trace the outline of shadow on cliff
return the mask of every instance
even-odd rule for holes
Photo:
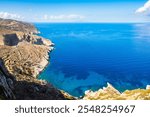
[[[18,81],[14,83],[14,90],[15,88],[14,93],[15,95],[17,100],[64,100],[66,99],[60,90],[59,90],[55,88],[49,84],[45,85],[41,85],[36,83],[24,81]]]
[[[4,35],[5,39],[4,41],[5,45],[10,46],[14,46],[18,45],[19,41],[19,40],[16,34],[6,34],[8,35]]]

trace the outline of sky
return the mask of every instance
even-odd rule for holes
[[[113,22],[117,23],[124,22],[150,22],[150,0],[0,0],[0,17],[2,18],[11,19],[15,19],[30,22],[107,22]]]

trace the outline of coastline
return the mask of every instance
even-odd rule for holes
[[[74,97],[64,91],[58,89],[51,84],[46,81],[38,79],[38,75],[45,70],[48,64],[49,66],[50,62],[50,58],[49,54],[52,50],[54,45],[51,41],[35,34],[35,33],[32,32],[38,32],[36,28],[31,25],[27,23],[23,23],[18,21],[10,20],[5,20],[7,19],[0,21],[0,66],[2,63],[5,64],[0,67],[0,89],[2,89],[2,91],[0,91],[0,98],[2,95],[2,99],[33,100],[73,100],[80,99],[75,97]],[[108,82],[108,86],[98,90],[94,92],[90,90],[85,92],[85,95],[79,100],[121,100],[119,99],[128,100],[150,100],[150,89],[149,84],[146,89],[144,89],[126,90],[125,92],[121,93],[110,84]],[[7,22],[4,24],[9,26],[3,27],[3,21]],[[12,23],[13,21],[13,25],[9,25],[9,23]]]
[[[42,80],[37,79],[38,74],[43,71],[49,63],[49,54],[52,50],[54,45],[51,41],[40,36],[36,35],[37,29],[32,25],[28,23],[23,23],[19,21],[14,20],[0,19],[0,51],[0,57],[2,60],[7,70],[6,72],[7,73],[2,76],[0,74],[0,78],[5,78],[3,79],[7,82],[3,84],[1,80],[0,83],[0,88],[5,89],[4,87],[8,86],[7,89],[12,90],[14,96],[11,97],[6,94],[10,92],[5,92],[5,90],[0,91],[0,96],[3,95],[5,100],[6,99],[16,99],[27,100],[25,99],[39,100],[43,99],[48,100],[54,100],[60,99],[58,100],[74,99],[76,99],[68,95],[68,97],[61,91],[50,84]],[[11,80],[11,83],[8,82]]]
[[[47,71],[43,71],[44,73],[42,74],[46,74],[41,76],[41,78],[42,76],[44,80],[44,76],[45,76],[46,80],[47,78],[53,85],[53,80],[56,81],[55,80],[57,77],[54,76],[54,77],[52,75],[48,75],[50,71],[51,72],[52,71],[48,70]],[[90,93],[88,93],[89,96],[93,94],[93,96],[96,91],[98,94],[98,92],[101,94],[99,95],[103,95],[99,92],[99,90],[103,90],[103,88],[101,89],[97,89],[93,91],[91,91],[90,89]],[[127,88],[123,90],[122,91],[120,94],[120,98],[123,98],[122,95],[125,94],[124,92],[128,91],[128,88]],[[137,90],[139,88],[141,87],[137,87],[138,88],[132,88],[134,89],[130,88],[129,91],[132,92],[133,92]],[[145,85],[142,87],[140,88],[143,89],[143,90],[139,90],[142,92],[138,92],[141,93],[143,92],[141,91],[146,90],[147,90],[146,85]],[[102,96],[100,96],[94,99],[102,99],[103,98],[107,100],[106,96],[105,98]],[[86,98],[87,94],[86,93],[81,96],[84,97],[83,99],[87,99]],[[117,89],[120,89],[115,87],[117,86],[113,87],[112,85],[113,89],[116,89],[117,91],[121,91]],[[54,82],[54,86],[56,86],[56,88],[60,87],[58,85],[60,84],[56,85],[58,84],[55,85],[55,82]],[[67,91],[67,85],[64,85],[65,88],[64,89],[66,91]],[[45,33],[42,34],[45,35],[46,35],[46,30],[45,32],[43,27],[42,29]],[[134,93],[131,95],[134,97],[136,95],[136,91],[134,95]],[[105,95],[105,96],[110,93],[111,95],[111,92],[107,92]],[[128,99],[132,97],[126,96],[126,99]],[[53,77],[50,78],[52,80],[49,80],[49,78],[48,76],[51,76]],[[63,84],[60,89],[63,89]],[[58,78],[58,80],[59,78],[61,82],[61,77]],[[115,97],[114,97],[111,99],[115,99]],[[56,31],[57,27],[56,26],[56,29],[54,28]],[[68,89],[72,86],[69,87],[68,85]],[[60,49],[59,48],[57,45],[58,48],[56,49]],[[121,88],[124,87],[123,85]],[[61,41],[66,41],[64,40],[63,40]],[[55,44],[60,44],[58,43],[57,43]],[[52,58],[55,59],[55,58],[56,57]],[[60,58],[59,56],[58,60]],[[104,83],[103,87],[105,85]],[[74,94],[72,93],[71,93],[72,95]],[[56,76],[58,75],[57,73]],[[91,92],[95,92],[94,93],[93,93]],[[90,99],[89,97],[88,99]],[[52,32],[53,34],[53,31]],[[80,83],[79,84],[80,86]],[[100,87],[100,84],[99,85]],[[117,96],[116,97],[117,99]],[[82,99],[81,97],[80,98]],[[65,89],[66,88],[66,90]]]
[[[48,57],[44,58],[48,60],[47,62],[43,60],[44,63],[46,64],[43,65],[42,61],[41,64],[42,65],[44,66],[42,70],[41,70],[37,76],[37,79],[41,73],[45,70],[50,63],[50,54],[54,49],[54,43],[52,43],[52,46],[48,53]]]

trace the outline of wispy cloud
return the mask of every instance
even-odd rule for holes
[[[85,16],[80,15],[76,14],[62,15],[64,14],[60,15],[49,15],[45,14],[43,17],[44,20],[51,21],[65,21],[63,20],[68,21],[72,21],[81,20],[85,18]]]
[[[23,17],[17,14],[10,13],[6,12],[0,12],[0,18],[9,19],[23,20]]]
[[[150,14],[150,0],[149,0],[144,4],[145,5],[136,10],[136,13],[145,13]]]

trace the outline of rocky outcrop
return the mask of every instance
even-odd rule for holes
[[[51,99],[49,100],[56,99],[64,99],[62,100],[69,99],[75,99],[68,94],[63,92],[58,89],[55,88],[50,84],[45,81],[37,79],[38,74],[45,68],[48,63],[49,59],[49,52],[53,49],[53,45],[54,45],[51,41],[42,37],[36,35],[37,31],[35,27],[33,25],[26,23],[13,20],[8,20],[0,19],[0,57],[1,61],[0,74],[0,98],[2,97],[5,99]]]
[[[146,89],[142,89],[128,90],[124,91],[126,92],[121,93],[110,84],[108,82],[107,87],[102,88],[104,89],[99,89],[99,90],[94,92],[90,90],[89,90],[85,92],[85,96],[82,98],[85,100],[150,100],[150,89],[148,85]]]
[[[49,47],[54,45],[50,40],[46,39],[45,39],[42,37],[38,36],[34,34],[31,34],[22,32],[14,31],[7,30],[3,31],[5,30],[0,30],[0,45],[15,46],[16,46],[21,42],[27,42],[31,44],[40,45],[44,45]]]

